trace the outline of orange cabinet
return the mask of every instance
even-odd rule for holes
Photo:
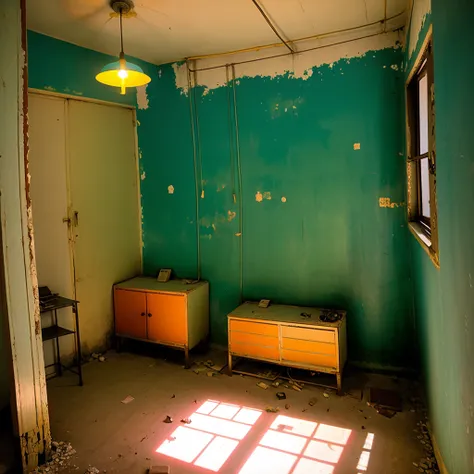
[[[232,372],[233,356],[246,357],[275,363],[286,366],[295,367],[334,374],[336,375],[338,390],[341,391],[341,380],[343,368],[346,361],[346,313],[342,311],[342,317],[339,321],[332,323],[321,321],[319,317],[321,313],[321,309],[282,305],[272,305],[267,308],[259,308],[257,303],[248,302],[240,306],[228,315],[229,359],[229,372]]]
[[[175,347],[185,351],[187,365],[189,361],[189,351],[201,341],[207,338],[209,330],[209,287],[207,282],[201,282],[189,284],[180,280],[171,280],[166,283],[160,283],[154,278],[139,277],[114,285],[115,335],[120,338],[131,338]]]

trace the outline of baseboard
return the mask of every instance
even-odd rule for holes
[[[445,464],[442,458],[440,450],[435,437],[434,437],[433,433],[429,433],[431,434],[431,439],[435,456],[437,461],[440,472],[440,474],[449,474]]]
[[[348,365],[365,371],[389,374],[401,374],[413,376],[417,374],[417,370],[413,368],[393,366],[389,366],[376,363],[356,361],[348,361]]]

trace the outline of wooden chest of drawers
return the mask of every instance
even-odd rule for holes
[[[193,284],[187,284],[179,280],[171,280],[165,283],[160,283],[154,278],[138,277],[115,285],[114,290],[115,333],[118,338],[131,338],[175,347],[185,351],[186,365],[189,366],[189,351],[201,341],[207,338],[209,330],[209,284],[203,281]]]
[[[230,374],[232,370],[233,355],[270,362],[286,366],[333,374],[337,377],[338,390],[341,391],[341,380],[343,368],[347,357],[346,332],[346,313],[341,310],[342,317],[339,321],[332,323],[323,322],[319,318],[322,310],[315,308],[302,307],[283,305],[272,305],[267,308],[259,308],[257,303],[245,303],[237,308],[228,315],[229,369]]]

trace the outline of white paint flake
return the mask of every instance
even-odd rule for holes
[[[375,34],[375,36],[360,38],[361,32],[348,32],[335,37],[330,37],[306,41],[298,43],[298,49],[303,52],[296,55],[286,55],[279,57],[271,57],[285,53],[285,48],[278,47],[255,52],[237,53],[232,56],[232,61],[235,65],[236,78],[251,77],[258,77],[274,79],[287,74],[290,79],[298,79],[307,80],[314,73],[313,68],[325,65],[334,66],[339,60],[344,59],[349,62],[351,58],[360,58],[373,51],[399,47],[404,38],[402,32],[391,32],[384,34],[378,34],[381,26],[375,25],[366,29],[363,34]],[[196,84],[204,87],[205,91],[225,86],[227,82],[225,66],[196,72]],[[186,63],[172,65],[175,75],[176,87],[186,94],[188,89],[188,73]],[[211,68],[224,65],[230,60],[218,56],[195,61],[197,68]],[[309,51],[304,51],[312,48],[319,48]],[[267,58],[260,61],[254,61],[258,59]],[[341,44],[333,44],[337,42]]]
[[[142,181],[146,179],[146,174],[144,170],[143,172],[142,172],[140,177]]]
[[[148,85],[144,85],[136,88],[137,103],[138,109],[145,110],[143,109],[148,109],[149,105],[149,103],[146,90],[147,86]]]
[[[412,14],[410,22],[409,35],[408,55],[410,59],[416,48],[418,41],[420,32],[422,29],[427,16],[431,11],[431,0],[414,0]]]
[[[170,194],[174,194],[174,190],[175,190],[173,185],[169,185],[168,188],[168,193]]]

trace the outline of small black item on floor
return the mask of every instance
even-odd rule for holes
[[[165,423],[172,423],[173,421],[171,417],[170,416],[166,416],[166,418],[162,421]]]
[[[286,394],[283,392],[277,392],[276,394],[276,398],[277,396],[278,400],[281,400],[286,399]]]
[[[370,388],[369,393],[369,404],[397,412],[402,412],[402,401],[401,397],[399,393],[393,390],[382,389],[376,388]]]

